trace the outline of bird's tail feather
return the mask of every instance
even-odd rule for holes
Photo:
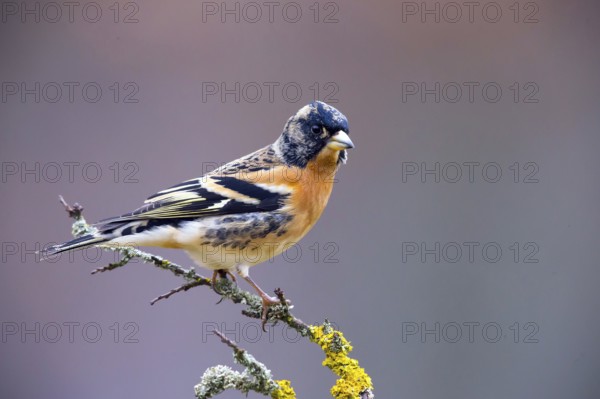
[[[86,235],[76,238],[67,242],[49,247],[44,250],[44,255],[49,256],[76,249],[86,248],[95,245],[108,241],[113,237],[108,237],[102,234],[86,234]]]
[[[53,255],[72,250],[85,248],[107,242],[120,237],[130,236],[144,231],[154,226],[147,220],[135,220],[133,221],[125,220],[126,221],[115,219],[108,219],[95,226],[97,232],[87,234],[64,243],[45,248],[44,255]]]

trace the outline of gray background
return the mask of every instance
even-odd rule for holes
[[[308,1],[297,24],[285,21],[278,6],[271,24],[264,8],[261,20],[249,24],[251,9],[236,23],[233,16],[202,18],[202,2],[138,2],[137,23],[122,23],[123,16],[135,10],[122,2],[117,24],[109,2],[99,1],[103,17],[94,24],[82,18],[82,2],[70,24],[66,7],[57,23],[50,7],[37,24],[32,16],[7,15],[1,26],[1,81],[21,83],[79,82],[72,104],[66,96],[52,104],[50,90],[36,104],[34,96],[9,95],[0,105],[0,156],[3,167],[1,220],[0,315],[4,330],[16,325],[20,331],[0,341],[0,396],[4,398],[190,398],[205,368],[217,364],[234,365],[229,350],[207,331],[217,323],[273,370],[276,378],[290,379],[300,398],[327,397],[335,376],[320,366],[322,351],[278,326],[271,335],[257,335],[256,323],[239,315],[240,307],[227,303],[215,306],[217,296],[202,287],[150,307],[149,300],[181,283],[171,274],[140,263],[94,277],[89,271],[110,261],[112,256],[77,253],[53,263],[39,262],[31,252],[35,246],[70,238],[70,223],[57,202],[57,194],[84,204],[89,222],[132,210],[153,192],[202,173],[212,163],[226,162],[276,140],[286,119],[314,97],[309,86],[318,81],[321,99],[335,87],[334,104],[348,116],[355,147],[340,174],[328,207],[318,224],[301,243],[302,257],[293,263],[294,253],[251,270],[264,289],[285,288],[298,316],[310,322],[332,319],[355,345],[353,354],[372,376],[378,398],[595,398],[600,394],[598,336],[598,146],[599,34],[597,1],[539,1],[527,6],[522,1],[517,24],[508,1],[497,2],[503,14],[496,24],[483,19],[481,1],[470,22],[464,5],[462,18],[453,24],[454,10],[440,6],[440,23],[433,16],[403,15],[403,2],[338,1],[335,24],[321,21],[333,8],[322,1],[318,24]],[[279,82],[272,103],[266,94],[253,104],[251,91],[236,104],[232,95],[203,98],[202,83]],[[465,85],[462,99],[452,104],[452,84],[436,104],[434,95],[403,97],[403,82],[439,84],[479,82],[471,103]],[[452,163],[437,183],[432,175],[402,176],[407,161],[419,164],[481,162],[470,183],[464,165],[462,179],[452,184]],[[433,255],[403,255],[403,242],[448,249],[437,263]],[[464,242],[479,242],[472,263],[465,254],[453,264],[452,242],[464,248]],[[95,81],[102,89],[102,97],[93,104],[82,97],[81,87]],[[482,97],[481,88],[490,81],[502,87],[502,97],[494,103]],[[503,174],[497,183],[482,178],[482,165],[496,161]],[[488,242],[501,247],[501,257],[495,264],[483,257],[480,249]],[[303,89],[299,101],[281,94],[282,85],[295,81]],[[403,335],[410,326],[434,330],[439,322],[439,343],[434,334]],[[154,250],[176,262],[191,264],[183,252]],[[523,183],[528,162],[536,163],[535,183]],[[123,103],[123,94],[131,92],[128,82],[135,82],[137,103]],[[95,344],[93,328],[84,336],[81,328],[92,321],[103,333]],[[126,343],[127,322],[134,322],[136,343]],[[117,81],[122,95],[117,103],[109,86]],[[516,103],[509,87],[516,81],[521,91]],[[466,322],[479,323],[470,342]],[[65,162],[79,162],[70,180]],[[79,323],[69,343],[67,322]],[[521,171],[516,184],[510,165],[517,162]],[[40,334],[22,334],[22,327],[33,329],[39,322]],[[516,241],[521,249],[516,263],[510,246]],[[523,262],[533,247],[538,249],[532,263]],[[537,102],[523,102],[533,86]],[[524,17],[533,12],[537,23],[523,23]],[[63,336],[52,344],[57,324]],[[222,398],[240,398],[238,392],[227,392]],[[332,248],[339,249],[332,259],[324,257]],[[463,335],[453,344],[458,324]],[[486,19],[494,18],[494,9],[487,8]],[[494,344],[497,325],[503,330]],[[103,172],[95,181],[95,165]]]

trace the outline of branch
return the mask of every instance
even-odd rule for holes
[[[227,389],[235,389],[246,394],[250,391],[280,399],[289,398],[296,398],[295,394],[288,381],[277,381],[273,380],[270,370],[262,363],[258,361],[250,354],[245,350],[241,348],[219,331],[215,329],[214,333],[221,339],[221,341],[233,350],[234,361],[246,368],[242,373],[233,370],[229,367],[220,365],[207,369],[201,379],[200,383],[195,386],[195,394],[198,399],[206,399],[211,398]]]
[[[320,346],[326,355],[323,365],[332,370],[336,375],[340,377],[330,391],[332,396],[337,399],[348,399],[353,398],[370,399],[374,399],[373,386],[370,376],[360,367],[358,361],[349,357],[348,354],[353,349],[349,342],[344,337],[343,333],[332,328],[327,320],[322,326],[310,326],[311,332],[310,340]]]
[[[290,312],[291,308],[281,289],[276,289],[275,293],[281,303],[269,307],[266,321],[276,324],[280,321],[321,347],[326,357],[322,364],[332,370],[339,378],[330,393],[335,399],[374,399],[373,386],[370,378],[363,368],[359,367],[358,361],[347,356],[353,348],[340,331],[334,330],[327,320],[320,326],[313,326],[305,323]],[[246,351],[218,331],[214,331],[224,343],[234,350],[234,361],[246,367],[246,371],[239,373],[226,366],[219,365],[206,370],[195,390],[198,399],[210,398],[226,389],[233,388],[245,393],[250,390],[279,399],[296,399],[295,393],[288,380],[273,381],[269,370]],[[235,303],[240,303],[247,306],[241,313],[247,317],[261,319],[262,313],[262,301],[259,296],[240,289],[235,283],[227,279],[218,279],[213,287],[212,280],[197,273],[194,268],[187,269],[163,258],[132,247],[98,245],[98,247],[120,253],[123,259],[92,271],[92,274],[107,272],[126,265],[132,258],[138,258],[161,269],[169,271],[188,282],[152,300],[151,305],[162,299],[166,299],[177,293],[186,291],[197,286],[205,286],[212,287],[214,292],[221,295],[221,300],[228,299]],[[88,224],[82,215],[83,207],[76,203],[71,207],[60,195],[59,200],[69,215],[73,219],[72,234],[76,237],[97,232],[96,228]]]

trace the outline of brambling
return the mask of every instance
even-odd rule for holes
[[[188,180],[152,195],[140,208],[120,216],[103,220],[93,226],[98,231],[47,249],[50,255],[66,251],[98,245],[150,246],[183,249],[197,264],[213,271],[213,288],[217,274],[229,275],[235,280],[234,271],[246,280],[262,298],[264,319],[269,306],[280,302],[267,294],[249,277],[249,268],[277,256],[300,240],[316,224],[329,200],[337,168],[348,159],[346,150],[355,147],[350,139],[347,118],[335,108],[323,102],[316,101],[302,108],[288,120],[281,135],[274,143],[227,164],[199,178]]]

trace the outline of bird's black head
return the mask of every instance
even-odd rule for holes
[[[286,163],[300,167],[305,167],[309,161],[313,159],[325,148],[334,151],[338,154],[338,162],[345,163],[347,158],[346,149],[353,148],[354,146],[348,135],[349,131],[347,118],[335,108],[321,101],[315,101],[301,109],[287,121],[282,134],[275,144]]]

